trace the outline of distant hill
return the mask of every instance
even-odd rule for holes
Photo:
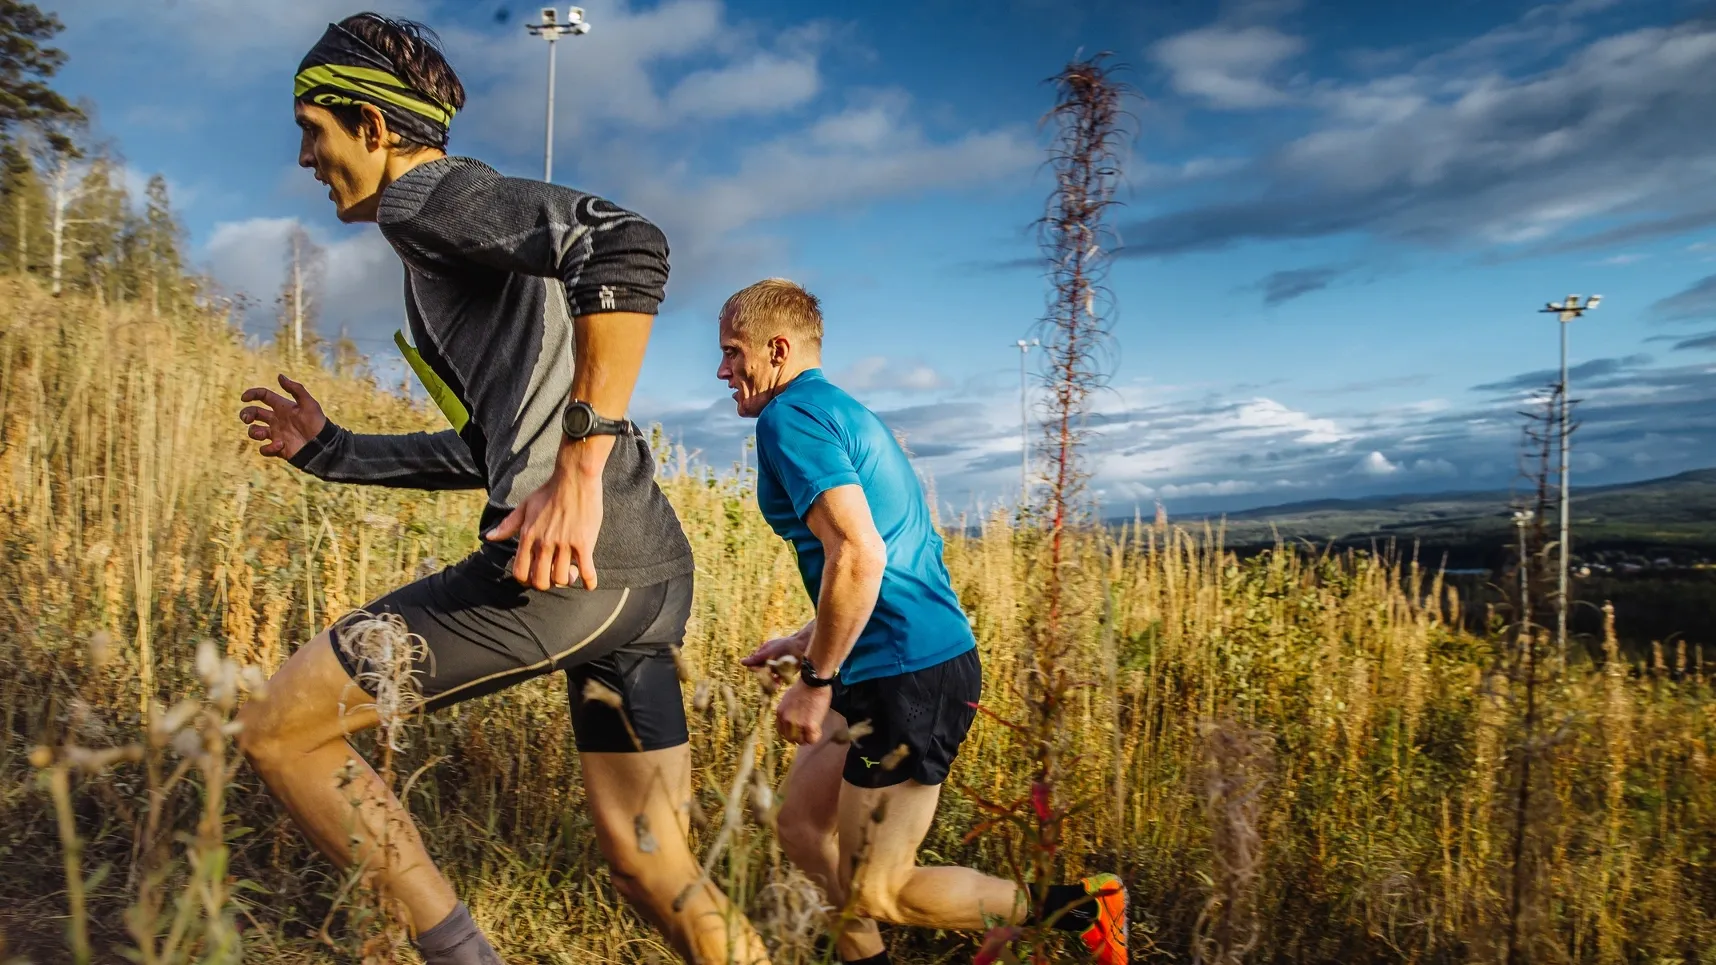
[[[1452,492],[1306,501],[1219,515],[1173,518],[1175,525],[1225,525],[1227,545],[1240,549],[1271,544],[1277,539],[1304,540],[1319,544],[1362,545],[1387,540],[1447,551],[1454,565],[1482,565],[1511,539],[1511,513],[1516,495],[1503,491]],[[1622,554],[1637,555],[1667,554],[1677,558],[1716,559],[1716,467],[1640,482],[1573,489],[1571,507],[1575,552],[1580,555]]]

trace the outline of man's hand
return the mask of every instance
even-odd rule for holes
[[[593,562],[593,550],[602,524],[603,496],[601,476],[557,469],[548,482],[529,496],[485,536],[491,541],[501,541],[517,534],[520,542],[512,565],[515,580],[543,592],[555,586],[568,586],[580,575],[587,590],[597,588],[597,576]]]
[[[321,432],[327,422],[321,406],[305,387],[281,374],[278,378],[279,385],[289,394],[290,399],[266,388],[255,387],[245,390],[240,397],[242,402],[262,402],[263,406],[245,406],[239,414],[241,421],[250,426],[248,434],[251,439],[264,442],[258,452],[267,457],[292,458],[311,439]]]
[[[777,707],[777,731],[784,738],[797,744],[808,745],[817,743],[822,735],[822,725],[830,709],[832,697],[832,687],[810,687],[801,680],[789,688],[782,696]]]
[[[809,637],[801,631],[792,635],[771,639],[765,642],[749,655],[741,658],[740,663],[745,667],[772,672],[777,683],[782,679],[781,675],[768,665],[772,662],[788,656],[802,660],[809,643]]]

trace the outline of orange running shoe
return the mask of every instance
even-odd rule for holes
[[[1081,885],[1096,904],[1096,913],[1091,925],[1079,934],[1098,965],[1127,965],[1127,892],[1119,878],[1112,874],[1104,873],[1082,879]]]

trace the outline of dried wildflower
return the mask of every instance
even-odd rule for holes
[[[885,755],[881,762],[882,768],[886,771],[890,771],[898,767],[910,753],[910,747],[906,744],[902,743]]]
[[[88,654],[91,665],[97,669],[104,667],[111,659],[113,651],[111,634],[104,630],[97,630],[90,638],[88,642]]]
[[[830,737],[832,741],[839,744],[850,744],[867,736],[874,733],[874,727],[868,719],[848,726],[837,728]]]
[[[582,691],[582,699],[597,702],[618,712],[624,712],[623,699],[620,694],[598,680],[590,679],[586,683]]]

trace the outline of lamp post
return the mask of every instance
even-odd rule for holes
[[[1550,302],[1539,312],[1556,314],[1560,323],[1560,394],[1558,420],[1559,428],[1560,520],[1558,573],[1557,642],[1561,663],[1565,667],[1567,652],[1568,577],[1570,528],[1569,455],[1570,430],[1569,415],[1569,383],[1567,356],[1569,323],[1587,311],[1597,309],[1602,296],[1594,295],[1581,305],[1581,295],[1568,295],[1564,302]]]
[[[526,25],[530,34],[545,38],[548,43],[548,57],[545,162],[544,182],[552,182],[553,134],[555,83],[556,41],[563,35],[581,35],[589,32],[590,26],[584,19],[584,9],[575,6],[568,8],[566,22],[559,22],[555,8],[545,7],[540,9],[541,22]]]
[[[1027,340],[1021,339],[1014,343],[1020,352],[1020,403],[1021,425],[1021,488],[1020,511],[1024,510],[1028,502],[1028,469],[1029,457],[1026,368],[1026,358],[1030,349],[1040,345],[1040,340],[1036,339]]]

